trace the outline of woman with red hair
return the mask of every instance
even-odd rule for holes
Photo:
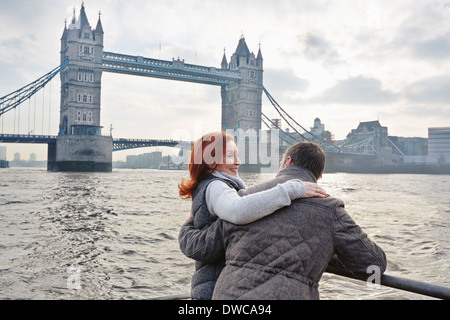
[[[192,198],[191,214],[189,218],[193,220],[194,226],[199,229],[207,228],[218,218],[237,224],[247,224],[260,219],[283,207],[290,205],[291,201],[303,197],[326,197],[327,193],[316,184],[299,180],[289,180],[271,189],[241,197],[237,191],[247,188],[238,175],[238,169],[241,163],[238,156],[238,150],[233,136],[225,132],[213,132],[205,135],[194,143],[189,166],[190,179],[183,179],[179,186],[179,195],[185,199]],[[206,264],[196,261],[196,270],[192,278],[191,299],[211,299],[216,280],[224,266],[224,259],[215,263]]]

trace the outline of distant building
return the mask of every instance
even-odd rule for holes
[[[0,160],[6,161],[6,147],[4,146],[0,146]]]
[[[162,160],[162,152],[158,151],[154,152],[137,155],[128,155],[126,159],[126,166],[127,168],[146,169],[158,169]]]
[[[6,161],[6,147],[2,146],[0,146],[0,168],[7,168],[9,167],[9,163],[10,162]]]
[[[272,122],[271,129],[281,129],[281,119],[277,118],[275,119],[271,119]]]
[[[360,122],[357,128],[351,130],[351,134],[350,132],[347,137],[356,136],[362,137],[366,137],[366,138],[376,134],[376,135],[387,136],[388,129],[387,127],[383,127],[378,120],[376,121]]]
[[[389,138],[397,148],[401,151],[403,155],[407,156],[418,155],[428,155],[428,138],[412,137],[405,137],[389,136]]]
[[[428,128],[428,155],[441,155],[450,154],[450,127],[445,127],[441,128]]]
[[[321,136],[325,130],[324,129],[325,126],[321,122],[320,118],[316,118],[314,121],[314,125],[315,126],[311,127],[311,133],[315,134],[313,135]]]
[[[318,118],[317,117],[314,121],[314,126],[309,129],[311,129],[310,132],[314,135],[318,137],[322,138],[327,141],[330,142],[333,140],[333,137],[331,132],[325,130],[325,125],[320,122],[322,121]]]
[[[385,153],[388,149],[392,147],[388,138],[388,128],[381,125],[379,121],[360,122],[357,128],[352,130],[347,136],[348,139],[352,139],[352,143],[359,142],[365,140],[365,141],[372,140],[371,144],[376,148],[378,148],[377,153]],[[388,148],[383,151],[379,148]]]
[[[401,139],[409,140],[409,146],[411,147],[415,144],[416,148],[413,153],[409,152],[405,152],[404,163],[411,164],[450,164],[450,127],[445,127],[441,128],[428,128],[428,139],[423,138],[398,138]],[[427,141],[426,146],[424,141]],[[416,140],[414,144],[414,140]]]
[[[450,127],[443,127],[439,128],[428,128],[428,155],[432,157],[437,157],[439,163],[450,163]]]

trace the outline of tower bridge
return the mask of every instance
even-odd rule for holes
[[[115,139],[111,136],[102,135],[100,122],[101,110],[101,80],[103,72],[107,72],[188,82],[220,87],[222,120],[221,125],[222,130],[239,130],[260,132],[262,122],[270,128],[275,126],[262,112],[262,96],[264,92],[274,108],[293,131],[289,133],[276,126],[280,131],[280,137],[287,145],[301,141],[312,141],[318,143],[327,154],[335,155],[341,159],[343,155],[355,155],[362,159],[373,159],[379,150],[374,147],[375,137],[369,137],[356,141],[346,141],[340,145],[331,143],[305,129],[282,108],[263,86],[263,59],[260,47],[256,55],[249,50],[244,37],[240,38],[236,49],[228,62],[225,52],[219,68],[188,64],[178,58],[170,61],[103,51],[104,33],[100,15],[95,28],[91,27],[87,18],[84,5],[82,4],[78,18],[74,13],[71,23],[65,24],[61,39],[60,66],[28,85],[12,93],[0,98],[0,116],[9,111],[14,109],[45,86],[56,74],[60,74],[61,83],[59,128],[56,136],[18,135],[0,134],[0,142],[31,143],[48,143],[48,171],[112,171],[112,151],[151,146],[187,146],[192,142],[187,142],[151,139],[147,140],[127,139]]]
[[[107,72],[191,82],[221,87],[223,117],[222,118],[222,128],[260,129],[262,82],[262,56],[260,51],[257,58],[249,51],[244,38],[240,40],[236,53],[232,57],[229,65],[224,54],[220,68],[189,64],[179,59],[169,61],[102,51],[104,34],[100,16],[94,30],[89,24],[83,4],[78,19],[74,15],[70,24],[65,26],[61,40],[61,62],[68,61],[68,65],[61,69],[61,101],[59,134],[56,139],[55,148],[49,148],[49,165],[49,170],[65,170],[88,169],[104,171],[111,171],[111,150],[115,149],[112,137],[102,136],[100,122],[101,78],[103,72]],[[244,115],[245,110],[252,109],[250,117]],[[81,139],[84,134],[90,137]],[[130,146],[133,144],[129,142],[124,145]],[[247,92],[251,94],[245,98]]]
[[[112,167],[112,150],[119,150],[141,146],[168,144],[174,143],[154,140],[136,141],[123,139],[115,142],[111,136],[101,135],[100,115],[101,105],[101,80],[103,72],[107,72],[191,82],[221,87],[222,107],[222,129],[240,128],[257,130],[261,128],[261,107],[263,64],[261,49],[256,57],[248,48],[244,38],[240,39],[236,52],[232,56],[229,64],[224,53],[220,68],[189,64],[179,59],[168,61],[103,51],[104,33],[100,15],[95,28],[91,27],[86,15],[85,8],[83,3],[77,19],[75,12],[70,23],[65,25],[61,39],[61,65],[43,78],[46,82],[38,85],[34,82],[17,91],[0,99],[0,115],[15,108],[38,91],[52,78],[59,72],[61,81],[60,120],[58,136],[46,138],[4,135],[0,138],[2,142],[37,143],[48,143],[48,169],[54,171],[77,170],[110,171]]]

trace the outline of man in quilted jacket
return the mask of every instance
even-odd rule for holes
[[[179,241],[182,252],[188,257],[207,263],[225,255],[226,265],[219,277],[212,299],[319,299],[318,284],[321,277],[330,262],[336,263],[348,271],[358,274],[367,274],[371,270],[377,270],[382,274],[387,266],[385,252],[372,241],[368,237],[347,213],[341,200],[330,197],[328,198],[312,198],[295,200],[291,204],[260,220],[246,225],[237,225],[224,221],[218,220],[207,229],[199,230],[193,227],[192,222],[186,222],[180,230]],[[304,181],[316,182],[322,175],[325,163],[325,155],[317,144],[303,142],[290,147],[286,152],[280,166],[280,170],[275,178],[254,187],[244,190],[245,194],[268,189],[290,179],[300,179]]]

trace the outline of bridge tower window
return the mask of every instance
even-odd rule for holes
[[[92,104],[93,102],[93,95],[84,95],[78,94],[77,97],[77,102],[80,103],[87,103]]]
[[[94,75],[90,73],[80,73],[82,72],[78,73],[78,78],[77,76],[78,81],[90,82],[94,82]]]

